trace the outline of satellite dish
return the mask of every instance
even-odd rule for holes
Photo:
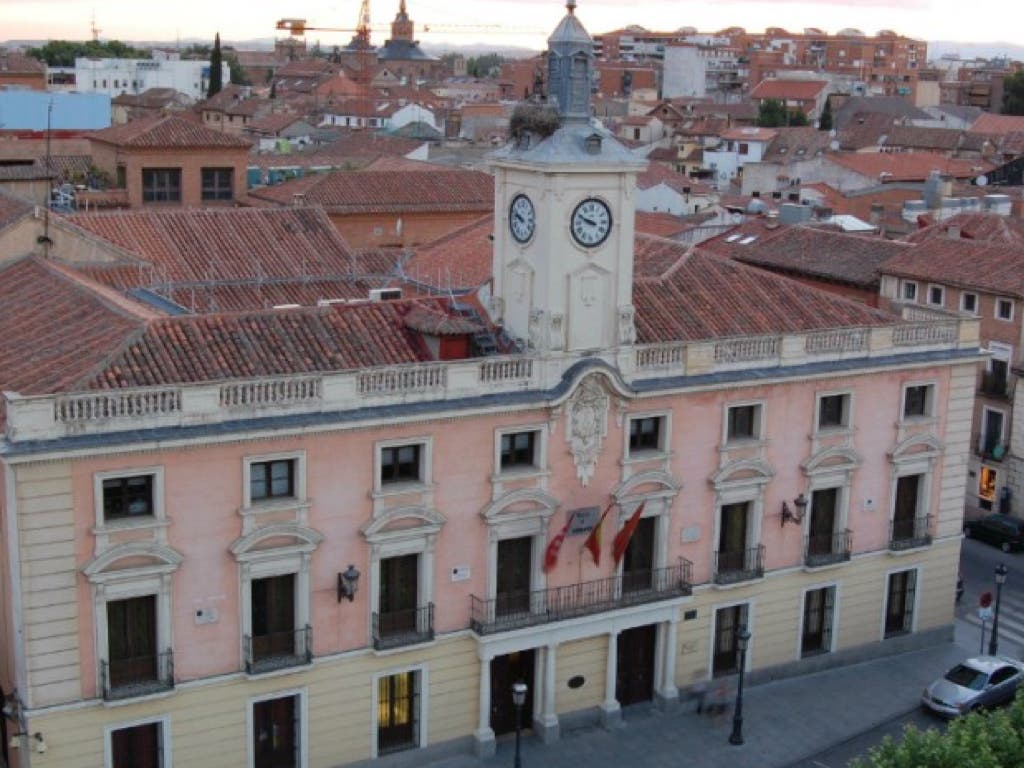
[[[975,184],[980,187],[988,186],[989,181],[986,175],[979,175],[975,180]]]

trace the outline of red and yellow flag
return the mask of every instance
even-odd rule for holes
[[[600,557],[602,541],[601,540],[601,530],[604,519],[615,504],[613,501],[604,511],[600,517],[595,527],[590,533],[584,543],[584,547],[590,551],[596,565],[600,565]]]
[[[641,502],[625,525],[616,535],[613,544],[613,558],[616,566],[623,556],[630,540],[640,520],[644,508],[645,502]]]

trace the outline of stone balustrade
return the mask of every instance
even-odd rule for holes
[[[346,409],[419,401],[442,401],[477,395],[552,389],[581,357],[569,354],[542,357],[510,356],[423,363],[327,374],[306,374],[203,384],[83,392],[43,396],[26,396],[4,392],[7,439],[12,442],[53,439],[75,435],[226,422],[240,419]],[[978,347],[978,319],[965,317],[864,328],[845,328],[794,334],[643,345],[607,352],[604,361],[618,366],[627,381],[758,368],[781,368],[832,359],[878,357],[935,349],[969,349]]]

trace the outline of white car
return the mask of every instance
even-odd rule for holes
[[[923,706],[945,717],[956,717],[978,709],[995,707],[1012,701],[1018,688],[1024,680],[1024,662],[1001,656],[982,656],[968,659],[953,667],[941,678],[932,683],[924,690],[921,701]]]

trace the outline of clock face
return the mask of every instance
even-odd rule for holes
[[[572,215],[571,224],[571,233],[575,240],[581,245],[588,248],[597,246],[604,242],[610,232],[612,221],[611,213],[606,203],[594,198],[589,198],[577,205]]]
[[[526,195],[518,194],[512,200],[509,212],[509,225],[512,236],[518,243],[525,243],[532,237],[536,222],[534,206],[531,201]]]

